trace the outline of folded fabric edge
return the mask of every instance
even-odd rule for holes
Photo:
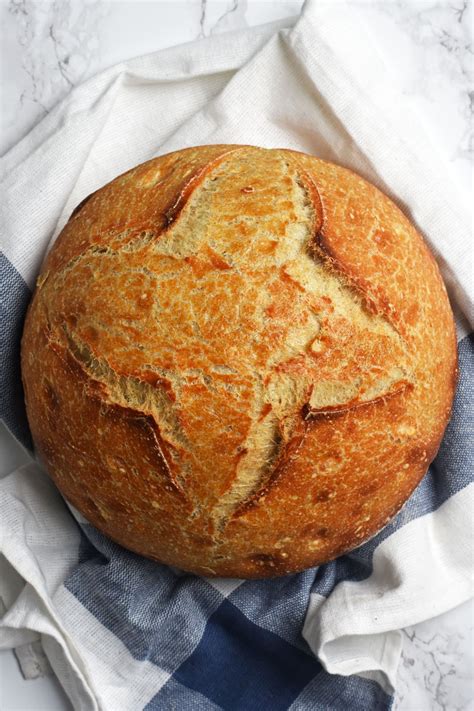
[[[390,695],[395,694],[397,673],[403,646],[402,634],[400,630],[394,630],[384,634],[367,636],[342,637],[327,644],[320,653],[319,659],[328,673],[337,674],[344,676],[357,675],[372,678]]]
[[[1,552],[5,562],[1,569],[15,571],[11,576],[2,576],[0,589],[6,610],[0,621],[0,628],[4,642],[0,646],[7,649],[31,643],[40,637],[42,646],[55,672],[61,659],[61,683],[66,679],[62,667],[67,667],[68,684],[64,686],[75,708],[90,711],[98,708],[89,701],[93,698],[87,676],[83,669],[79,653],[56,611],[53,599],[44,579],[44,568],[36,557],[47,550],[48,536],[47,527],[38,528],[32,541],[33,551],[26,545],[25,522],[21,520],[19,515],[22,509],[27,508],[29,499],[34,498],[41,510],[48,511],[50,516],[57,516],[56,525],[62,532],[61,539],[64,549],[61,559],[56,556],[54,567],[55,578],[60,585],[77,556],[76,550],[79,540],[75,524],[62,499],[46,475],[40,476],[37,463],[31,462],[20,467],[0,481],[2,495],[0,499],[1,541]],[[61,649],[53,659],[49,654],[45,642],[51,638],[56,642],[48,646]],[[41,546],[39,552],[34,550],[35,545]]]
[[[36,679],[52,675],[53,671],[43,649],[40,639],[15,647],[13,651],[20,667],[21,672],[25,680]]]
[[[250,56],[260,48],[261,43],[282,29],[292,26],[297,23],[299,16],[289,16],[288,18],[215,35],[160,49],[150,53],[133,57],[103,69],[75,87],[62,99],[52,107],[42,119],[37,123],[14,145],[9,148],[0,158],[2,165],[2,180],[44,142],[45,135],[49,136],[55,129],[59,116],[66,111],[81,111],[90,107],[92,94],[94,103],[109,90],[110,86],[122,75],[130,80],[171,82],[193,76],[238,69],[249,57],[241,57],[242,53],[222,51],[228,48],[229,39],[240,40],[245,38],[253,43],[246,53]],[[216,68],[215,64],[216,49],[221,49],[222,57]],[[197,71],[189,71],[194,61],[198,63]],[[184,64],[181,57],[184,50],[188,56]],[[209,72],[209,53],[214,58]],[[154,68],[150,65],[153,61],[159,59]],[[166,65],[166,70],[161,69]],[[205,56],[201,56],[204,50]]]
[[[415,585],[416,576],[406,571],[405,580],[392,579],[393,589],[383,590],[384,577],[381,571],[390,555],[385,549],[397,549],[400,545],[399,538],[414,539],[424,528],[427,541],[432,539],[436,529],[438,537],[437,545],[442,546],[456,540],[456,555],[462,555],[461,537],[452,534],[452,521],[454,516],[458,527],[469,536],[472,529],[472,511],[474,507],[474,484],[470,484],[449,499],[435,511],[415,519],[383,541],[374,554],[374,568],[371,577],[362,582],[343,581],[334,590],[330,598],[312,592],[303,629],[303,636],[328,672],[345,676],[367,672],[380,672],[391,694],[394,690],[397,671],[402,649],[402,640],[400,630],[443,614],[472,598],[474,586],[467,572],[454,579],[438,564],[438,575],[432,570],[432,577],[425,576]],[[472,565],[472,552],[468,544],[465,549],[470,560],[465,561],[466,572]],[[450,558],[450,551],[446,549],[446,560]],[[346,609],[346,614],[341,616],[340,611]],[[455,559],[451,565],[458,566]]]
[[[61,683],[76,711],[99,711],[89,682],[79,663],[74,659],[77,655],[70,646],[70,640],[54,612],[49,611],[50,605],[46,605],[43,597],[32,584],[26,582],[21,598],[9,610],[0,624],[0,628],[8,643],[2,647],[13,650],[18,660],[22,674],[27,679],[34,679],[47,673],[49,664]]]

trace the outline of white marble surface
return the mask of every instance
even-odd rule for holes
[[[393,711],[467,711],[474,708],[473,652],[474,603],[470,601],[445,614],[404,630],[404,643],[401,662],[399,666],[396,693]]]
[[[257,24],[297,14],[302,6],[302,0],[174,0],[169,1],[91,0],[0,0],[0,28],[2,48],[2,61],[0,67],[0,155],[13,145],[64,96],[76,85],[103,69],[126,58],[215,33]],[[381,52],[394,77],[421,116],[438,149],[443,152],[461,189],[470,189],[471,163],[474,147],[472,112],[474,104],[472,30],[473,14],[472,3],[463,0],[353,0],[372,27]]]
[[[4,153],[19,140],[63,97],[75,86],[101,70],[123,59],[212,34],[298,14],[303,0],[177,0],[169,2],[101,0],[1,0],[0,5],[1,64],[0,69],[0,153]],[[469,0],[367,0],[356,3],[374,32],[382,56],[403,93],[408,97],[434,140],[435,149],[444,154],[451,177],[465,193],[472,190],[472,164],[474,145],[472,117],[474,104],[472,31],[473,9]],[[394,708],[398,711],[457,711],[474,709],[473,664],[474,607],[467,603],[453,611],[404,631],[404,649],[399,671]],[[0,707],[2,711],[70,708],[52,679],[24,682],[15,668],[11,654],[3,651],[0,655]]]

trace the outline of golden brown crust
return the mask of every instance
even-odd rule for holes
[[[374,187],[347,170],[300,153],[243,146],[203,146],[163,156],[135,168],[87,198],[75,211],[46,259],[26,321],[22,347],[22,365],[29,420],[37,449],[62,492],[91,522],[117,542],[146,556],[205,575],[260,577],[287,574],[331,559],[368,539],[400,509],[434,458],[449,417],[456,379],[456,352],[453,319],[438,268],[421,238],[399,209]]]

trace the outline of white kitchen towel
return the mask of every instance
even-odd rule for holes
[[[386,191],[414,220],[430,244],[440,264],[458,318],[460,381],[452,418],[438,457],[400,515],[371,542],[327,565],[273,581],[206,580],[147,561],[114,545],[78,516],[79,526],[35,461],[7,473],[0,483],[0,594],[6,609],[0,624],[0,647],[29,645],[40,635],[45,653],[77,709],[288,709],[389,708],[401,649],[401,628],[449,610],[472,594],[472,504],[473,346],[468,324],[472,316],[470,219],[467,205],[447,176],[446,167],[394,84],[371,35],[352,6],[307,1],[299,19],[215,37],[121,63],[79,87],[3,159],[1,404],[2,416],[11,432],[29,447],[30,443],[21,392],[18,353],[23,316],[42,258],[76,204],[107,181],[141,161],[189,145],[230,142],[299,149],[350,167]]]

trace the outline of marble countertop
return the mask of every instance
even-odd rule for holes
[[[74,87],[108,66],[130,57],[217,33],[297,15],[303,0],[189,0],[134,2],[123,0],[41,0],[1,0],[0,21],[3,60],[0,67],[0,154],[7,152]],[[474,145],[472,116],[474,107],[472,30],[473,10],[469,0],[354,0],[373,30],[382,56],[399,86],[419,115],[437,150],[445,156],[450,177],[466,195],[472,191],[472,164]],[[448,711],[474,709],[473,665],[474,657],[473,642],[474,608],[469,602],[454,610],[404,631],[404,648],[399,670],[394,709],[398,711]],[[71,708],[52,678],[24,682],[14,665],[11,653],[3,652],[0,656],[0,704],[3,711]]]

